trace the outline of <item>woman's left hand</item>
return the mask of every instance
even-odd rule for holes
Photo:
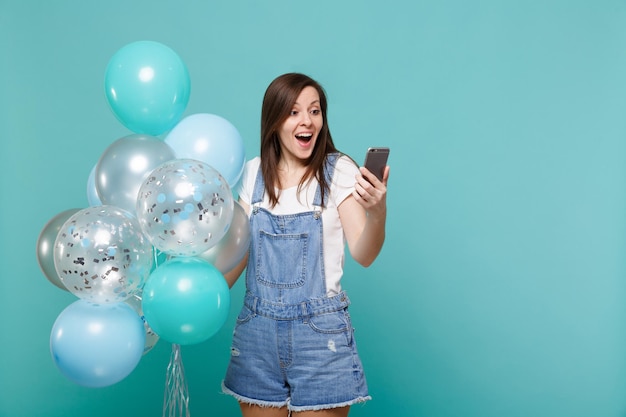
[[[353,196],[358,203],[367,211],[368,215],[378,217],[383,219],[386,215],[386,203],[387,185],[390,168],[386,165],[384,172],[382,182],[365,167],[360,167],[361,175],[356,175],[356,182]]]

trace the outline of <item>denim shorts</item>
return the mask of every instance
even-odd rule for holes
[[[346,406],[369,400],[367,385],[353,335],[353,330],[347,308],[336,311],[289,319],[270,317],[245,305],[237,319],[231,350],[231,359],[223,385],[223,391],[244,403],[273,407],[287,406],[290,410],[299,411],[326,409]]]

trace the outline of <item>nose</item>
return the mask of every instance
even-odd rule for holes
[[[310,125],[311,121],[310,115],[309,112],[302,112],[301,125],[307,126]]]

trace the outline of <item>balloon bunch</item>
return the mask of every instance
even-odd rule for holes
[[[202,113],[182,118],[190,96],[190,80],[186,66],[175,52],[165,45],[148,40],[125,45],[111,59],[106,69],[105,82],[106,98],[114,116],[133,133],[112,142],[98,159],[87,180],[87,208],[66,210],[51,218],[41,231],[37,243],[37,261],[46,278],[57,287],[75,294],[79,299],[63,310],[54,323],[49,345],[55,364],[68,379],[85,386],[100,387],[116,383],[131,373],[144,355],[161,339],[176,345],[197,344],[213,336],[225,322],[230,304],[229,289],[223,275],[243,259],[249,244],[248,218],[242,208],[234,200],[231,189],[239,180],[245,163],[243,142],[236,128],[221,116]]]

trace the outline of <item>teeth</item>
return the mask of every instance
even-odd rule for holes
[[[309,133],[307,134],[298,134],[297,133],[296,138],[301,139],[310,139],[312,136],[313,135]]]

